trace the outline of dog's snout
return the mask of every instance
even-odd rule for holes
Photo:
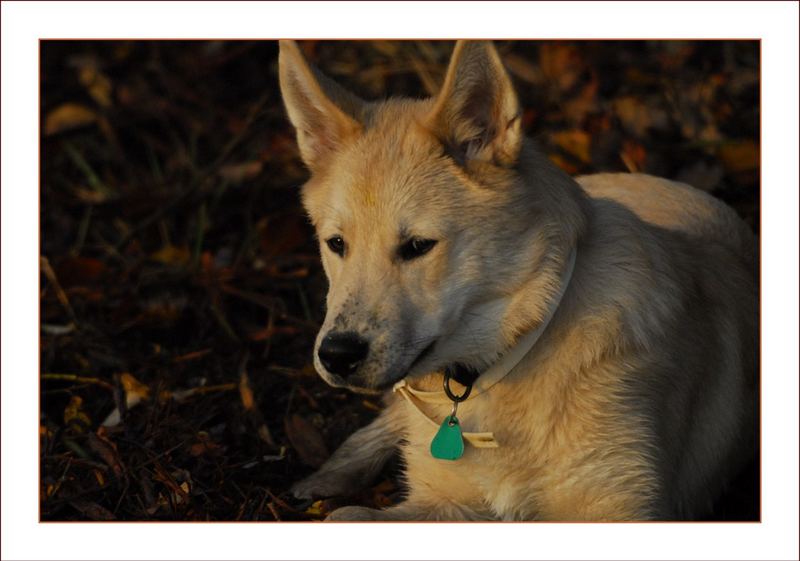
[[[367,341],[352,331],[342,333],[330,333],[322,340],[317,354],[322,364],[330,373],[345,377],[353,374],[366,357],[369,350],[369,345]]]

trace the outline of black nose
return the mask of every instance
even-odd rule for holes
[[[353,332],[345,332],[343,333],[330,333],[322,340],[318,352],[319,359],[324,367],[331,373],[345,377],[353,373],[367,356],[369,346],[368,342]]]

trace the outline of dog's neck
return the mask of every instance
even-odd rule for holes
[[[458,378],[466,383],[491,367],[529,333],[539,328],[545,321],[550,311],[559,306],[560,297],[556,297],[566,285],[564,280],[571,253],[579,246],[590,219],[591,209],[586,194],[574,179],[559,169],[528,142],[524,148],[517,171],[522,184],[532,186],[522,191],[519,207],[532,217],[527,230],[519,234],[518,245],[515,249],[517,267],[510,277],[504,278],[502,286],[497,286],[490,299],[472,304],[452,333],[443,354],[451,357],[452,363],[462,364]],[[440,370],[407,378],[408,382],[421,389],[441,392],[443,375]]]
[[[500,355],[499,359],[484,369],[479,369],[459,364],[454,365],[448,368],[451,379],[464,387],[471,386],[475,387],[474,395],[484,392],[511,372],[519,363],[533,348],[546,330],[556,312],[569,285],[574,269],[576,258],[576,249],[572,248],[560,277],[560,281],[556,292],[551,299],[541,319],[535,327],[516,338],[515,342]],[[415,384],[419,389],[432,390],[440,390],[442,381],[442,373],[434,373],[425,377],[420,384]]]

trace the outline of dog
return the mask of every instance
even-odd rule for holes
[[[537,520],[566,521],[686,520],[708,516],[714,502],[757,450],[757,302],[755,238],[746,224],[722,202],[685,184],[641,174],[597,174],[574,179],[553,165],[523,134],[520,107],[512,82],[492,42],[457,42],[440,92],[434,98],[364,102],[310,65],[295,42],[281,40],[279,62],[280,91],[310,178],[302,188],[302,200],[319,237],[322,265],[329,281],[327,313],[314,347],[314,367],[327,383],[359,392],[384,392],[387,406],[373,423],[352,435],[318,471],[291,489],[298,499],[346,495],[366,486],[399,448],[408,492],[404,501],[382,510],[351,506],[332,511],[327,520]]]

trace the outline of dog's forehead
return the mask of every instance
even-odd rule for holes
[[[414,215],[442,197],[452,179],[449,163],[436,139],[421,124],[426,106],[410,100],[395,100],[381,104],[374,112],[369,125],[360,137],[337,157],[325,181],[325,188],[319,189],[317,206],[323,220],[341,224],[352,220],[364,225],[374,220],[382,225],[412,222]]]

